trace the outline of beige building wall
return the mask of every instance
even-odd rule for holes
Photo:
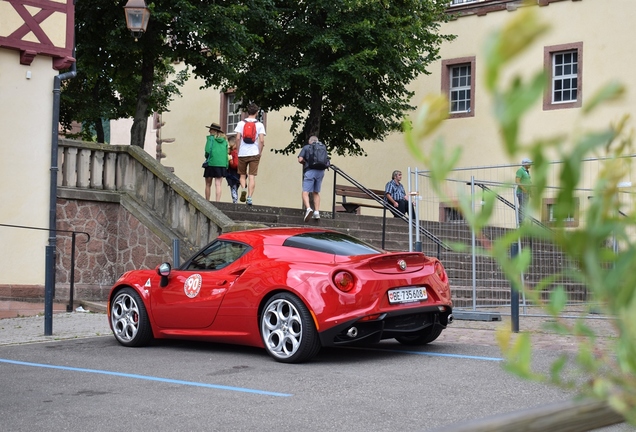
[[[26,226],[48,229],[52,128],[53,78],[58,72],[51,68],[51,57],[37,56],[30,65],[20,65],[19,52],[0,48],[0,148],[3,152],[0,161],[0,171],[2,178],[0,185],[0,196],[2,200],[0,207],[0,224]],[[48,243],[48,232],[0,226],[0,285],[14,285],[44,284],[45,248]]]
[[[131,140],[131,130],[133,123],[133,118],[125,118],[127,119],[111,120],[110,123],[110,140],[109,144],[116,145],[129,145]],[[152,116],[148,120],[145,138],[144,150],[152,156],[155,157],[156,153],[156,130]]]
[[[627,113],[634,116],[636,109],[634,92],[636,88],[636,76],[630,71],[636,59],[630,54],[634,47],[632,23],[626,17],[636,15],[636,3],[631,0],[591,1],[573,1],[565,0],[542,7],[534,6],[542,20],[550,24],[551,30],[538,41],[521,57],[515,61],[507,77],[518,74],[527,77],[543,68],[544,47],[579,42],[583,42],[583,83],[582,96],[584,104],[603,85],[614,79],[627,85],[628,91],[624,100],[602,108],[586,119],[581,119],[582,112],[580,108],[543,111],[540,101],[524,121],[521,133],[522,139],[527,142],[541,137],[552,136],[581,126],[587,130],[605,126]],[[440,53],[443,60],[472,56],[476,56],[476,87],[474,117],[461,119],[448,119],[440,131],[449,147],[463,147],[463,156],[459,165],[468,166],[513,163],[520,162],[508,158],[503,151],[492,115],[492,104],[483,87],[485,62],[484,49],[485,38],[517,14],[520,10],[509,12],[504,10],[481,16],[474,15],[460,18],[445,25],[441,31],[458,35],[457,39],[444,45]],[[442,67],[439,63],[430,69],[432,74],[419,80],[416,89],[416,102],[426,94],[440,92]],[[555,154],[554,159],[560,158]]]
[[[162,160],[162,164],[173,167],[176,174],[203,196],[204,190],[203,170],[201,166],[204,159],[204,148],[208,131],[205,126],[214,121],[220,123],[221,97],[218,89],[200,89],[202,82],[191,78],[182,90],[183,97],[177,99],[170,104],[170,111],[161,115],[165,124],[162,129],[163,137],[175,138],[176,142],[162,145],[167,158]],[[291,110],[280,112],[268,112],[266,122],[267,133],[264,152],[259,166],[254,197],[254,204],[302,208],[301,196],[302,166],[296,161],[299,150],[292,155],[275,154],[273,150],[281,150],[291,141],[292,137],[289,131],[290,124],[284,120],[284,116],[292,114]],[[396,135],[386,142],[365,143],[364,147],[368,154],[366,157],[332,156],[332,163],[336,165],[370,188],[384,188],[385,183],[390,180],[391,172],[395,169],[407,169],[411,161],[405,152],[401,135]],[[331,190],[333,185],[333,171],[328,171],[324,179],[321,210],[331,210],[332,204]],[[231,202],[229,190],[225,182],[221,201]]]

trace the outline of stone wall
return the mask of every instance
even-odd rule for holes
[[[71,279],[71,265],[72,233],[63,231],[75,231],[74,299],[93,300],[105,300],[112,285],[123,272],[134,269],[153,268],[162,262],[172,261],[171,245],[166,244],[119,204],[115,203],[58,199],[57,206],[57,224],[58,232],[56,248],[56,287],[55,300],[62,301],[68,299]],[[88,233],[89,238],[80,232]]]
[[[56,273],[55,300],[60,302],[69,301],[70,279],[74,281],[74,300],[106,300],[110,286],[126,270],[152,268],[164,261],[172,261],[172,241],[179,238],[181,259],[185,259],[224,232],[249,228],[252,224],[235,223],[142,149],[135,146],[117,146],[60,139],[58,148]],[[44,299],[44,280],[41,285],[24,285],[0,284],[0,299]],[[74,274],[71,279],[71,254],[72,235],[71,231],[75,232],[75,253]]]

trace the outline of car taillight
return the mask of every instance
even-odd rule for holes
[[[447,275],[444,268],[440,262],[436,262],[435,265],[435,272],[443,283],[447,281]]]
[[[333,280],[336,287],[342,291],[347,292],[353,289],[355,280],[352,274],[348,272],[344,271],[339,271],[334,275]]]

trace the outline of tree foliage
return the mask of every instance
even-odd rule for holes
[[[271,0],[271,7],[275,14],[267,15],[252,11],[245,23],[250,33],[260,35],[255,50],[245,58],[244,69],[230,84],[242,101],[252,100],[270,112],[291,106],[295,111],[287,120],[291,121],[290,131],[294,138],[281,152],[287,154],[302,146],[311,135],[319,135],[331,150],[339,154],[364,154],[360,140],[382,140],[388,133],[401,130],[401,120],[407,111],[414,109],[409,102],[413,93],[406,86],[426,70],[426,66],[438,58],[439,44],[453,37],[438,34],[440,24],[448,19],[444,12],[447,4],[433,0],[313,0],[299,2],[294,0]]]
[[[247,35],[245,27],[239,24],[246,8],[232,1],[158,0],[148,4],[152,14],[146,32],[136,42],[126,27],[123,8],[127,0],[94,0],[77,2],[75,7],[77,78],[65,82],[61,99],[61,123],[68,128],[72,120],[87,123],[99,132],[102,119],[134,118],[131,144],[143,146],[148,116],[154,111],[162,112],[166,110],[171,99],[179,93],[179,88],[190,72],[197,76],[204,76],[210,84],[219,85],[223,79],[235,73],[234,65],[221,59],[230,55],[241,57],[255,36]],[[185,62],[191,68],[175,76],[172,64],[179,61]]]
[[[531,258],[526,252],[511,259],[508,252],[520,237],[551,242],[561,251],[572,265],[546,277],[534,288],[517,283],[531,303],[541,306],[554,320],[551,329],[561,334],[574,334],[579,342],[576,356],[559,356],[547,373],[535,372],[532,362],[532,334],[524,333],[513,339],[510,329],[501,328],[497,338],[507,360],[506,368],[522,377],[552,383],[604,401],[636,426],[636,266],[636,208],[634,202],[621,203],[618,198],[621,181],[629,177],[633,168],[633,132],[628,126],[628,118],[624,117],[602,129],[589,131],[581,126],[570,132],[539,139],[529,143],[523,142],[519,135],[519,126],[525,116],[541,99],[545,80],[542,71],[527,79],[516,76],[507,85],[501,78],[509,62],[524,52],[533,41],[548,29],[539,19],[531,6],[516,13],[513,19],[489,40],[486,49],[486,87],[493,99],[494,115],[499,127],[504,151],[512,158],[530,155],[533,161],[533,193],[531,203],[537,212],[544,197],[548,195],[549,153],[556,152],[562,161],[555,207],[556,227],[550,231],[531,223],[525,223],[518,229],[494,241],[491,249],[483,252],[496,259],[511,281],[521,281],[520,274],[527,273]],[[432,136],[448,112],[446,96],[427,98],[416,120],[407,133],[407,145],[433,172],[432,179],[440,196],[444,196],[442,182],[459,157],[457,152],[449,156],[445,154],[442,139],[437,140],[432,151],[424,152],[418,143]],[[591,199],[587,202],[580,227],[566,229],[565,221],[569,214],[575,214],[575,191],[584,185],[582,165],[586,158],[602,156],[605,160],[595,182]],[[594,310],[587,310],[574,322],[561,316],[568,299],[565,289],[552,283],[562,276],[583,283],[587,287]],[[602,104],[619,99],[626,91],[620,84],[610,83],[587,98],[581,111],[582,125]],[[599,312],[612,318],[618,336],[609,350],[597,349],[595,328],[585,316]],[[477,233],[492,220],[495,194],[484,194],[485,203],[477,213],[470,206],[469,200],[460,200],[461,210]],[[550,289],[549,299],[544,301],[541,293]]]
[[[132,144],[142,145],[147,116],[153,111],[165,111],[188,73],[204,79],[206,86],[218,86],[235,90],[237,98],[246,104],[252,100],[269,112],[290,107],[296,110],[290,117],[293,140],[281,152],[289,153],[302,146],[310,135],[316,134],[339,154],[363,154],[359,141],[383,139],[390,132],[400,130],[405,111],[413,109],[409,100],[413,93],[406,86],[437,59],[440,43],[453,37],[438,34],[439,24],[448,19],[444,12],[447,3],[434,0],[309,0],[300,2],[293,0],[251,0],[244,2],[233,1],[157,0],[149,4],[151,15],[147,32],[135,43],[125,27],[123,7],[126,1],[96,0],[76,2],[78,77],[65,85],[62,95],[62,122],[66,127],[74,120],[98,125],[100,117],[111,119],[134,116]],[[174,77],[172,63],[180,60],[189,66],[188,72]]]

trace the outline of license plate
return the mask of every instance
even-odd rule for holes
[[[396,303],[403,303],[414,302],[428,299],[427,292],[425,287],[412,287],[408,288],[393,289],[388,291],[388,295],[389,303],[393,304]]]

